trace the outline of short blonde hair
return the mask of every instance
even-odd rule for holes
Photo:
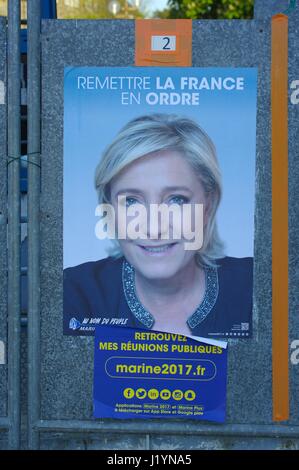
[[[132,120],[121,129],[112,143],[106,149],[96,169],[95,178],[95,184],[98,195],[99,203],[110,203],[110,183],[123,168],[138,159],[150,153],[165,150],[174,150],[180,153],[192,167],[198,176],[203,186],[205,193],[210,198],[210,209],[208,221],[205,227],[203,245],[196,255],[198,264],[204,265],[215,266],[215,260],[223,257],[223,244],[219,237],[215,218],[217,209],[219,205],[222,191],[221,186],[221,176],[218,164],[215,147],[212,141],[205,131],[192,119],[172,114],[152,114],[142,116]],[[122,255],[118,244],[113,256],[118,257]]]

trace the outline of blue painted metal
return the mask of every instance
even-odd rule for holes
[[[46,19],[53,19],[57,18],[57,11],[56,0],[42,0],[41,5],[41,18]],[[27,51],[27,29],[23,28],[25,29],[21,29],[21,53],[26,55]]]
[[[20,0],[11,0],[8,5],[7,70],[7,80],[8,86],[7,91],[8,113],[7,117],[8,143],[7,147],[8,156],[12,159],[8,166],[8,279],[8,303],[7,308],[8,318],[8,417],[10,421],[9,436],[9,449],[20,449],[20,421],[21,417],[20,400],[20,345],[20,335],[21,289],[20,244],[20,196],[19,192],[20,176],[21,131],[20,120],[20,86],[21,80],[19,31],[20,17]]]
[[[289,15],[296,7],[296,5],[297,1],[295,0],[290,0],[288,8],[283,12],[285,15]]]
[[[45,19],[53,19],[57,17],[57,13],[56,0],[43,0],[41,3],[41,17]]]

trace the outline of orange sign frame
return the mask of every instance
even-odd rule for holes
[[[192,66],[192,20],[187,19],[171,20],[163,20],[157,19],[151,20],[137,19],[135,22],[135,66]],[[152,36],[176,36],[176,45],[175,50],[152,50],[151,46],[152,42]]]
[[[289,417],[289,368],[288,313],[288,16],[279,14],[272,17],[272,51],[271,74],[271,102],[272,124],[272,352],[273,376],[272,380],[273,388],[273,421],[287,421]]]

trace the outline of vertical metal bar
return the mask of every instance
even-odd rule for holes
[[[41,98],[40,35],[41,1],[37,0],[29,0],[27,8],[28,32],[28,59],[27,63],[28,83],[28,445],[29,449],[37,449],[39,445],[39,431],[35,428],[40,416],[40,291],[39,220],[40,174],[40,146]]]
[[[21,138],[20,119],[20,16],[20,0],[9,0],[8,5],[8,38],[7,55],[8,77],[8,166],[8,414],[10,422],[9,437],[9,448],[14,449],[20,448],[20,315],[21,311],[20,292],[20,179],[20,142]]]

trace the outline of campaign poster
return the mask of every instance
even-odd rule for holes
[[[96,325],[113,325],[216,339],[238,338],[246,340],[252,336],[252,299],[253,277],[257,73],[257,68],[139,67],[69,67],[65,69],[64,90],[64,212],[63,227],[64,299],[63,326],[65,335],[93,335]]]
[[[103,326],[97,326],[95,334],[94,400],[94,417],[123,419],[136,418],[183,418],[212,421],[221,423],[225,422],[226,396],[227,350],[219,346],[199,342],[182,335],[119,327]]]

